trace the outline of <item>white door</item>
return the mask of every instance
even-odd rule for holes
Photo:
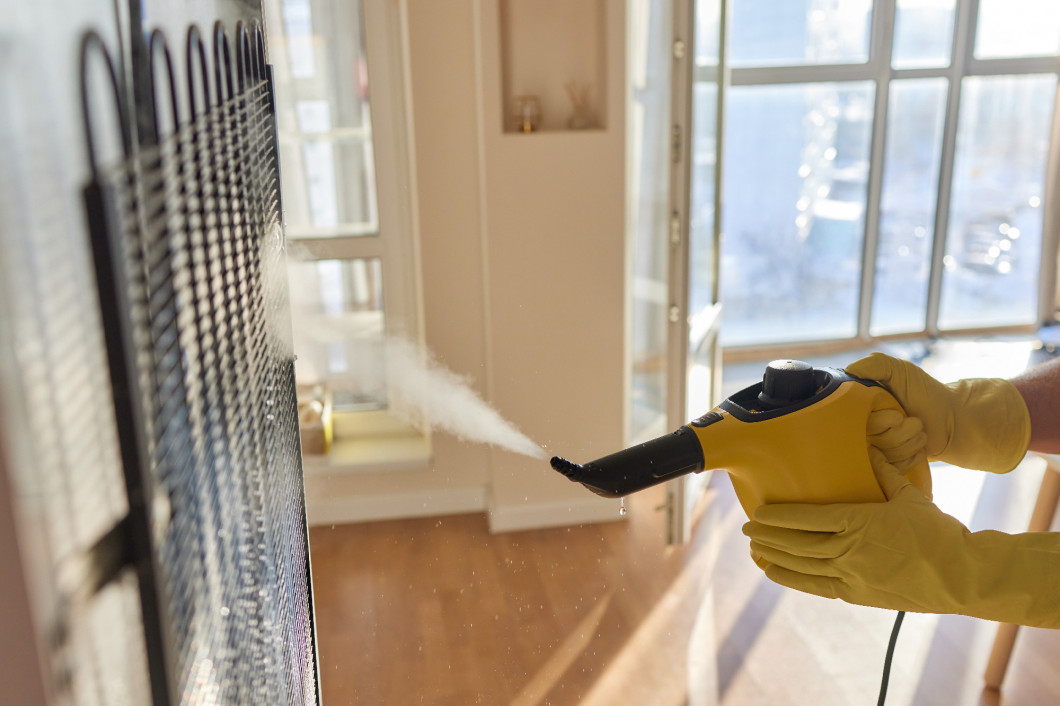
[[[717,185],[720,177],[720,86],[724,84],[721,46],[723,5],[716,0],[660,2],[633,0],[630,6],[629,67],[630,235],[630,387],[629,440],[632,445],[665,434],[718,404],[720,382],[718,275],[719,230]],[[694,474],[668,483],[665,505],[667,543],[683,543],[688,537],[695,508],[710,474]]]
[[[721,155],[724,100],[727,73],[725,61],[725,0],[675,0],[673,21],[670,171],[669,275],[669,348],[670,354],[668,408],[669,428],[674,428],[706,412],[720,402],[721,360],[719,333],[722,317],[718,280],[720,243]],[[702,497],[710,476],[709,472],[677,478],[668,485],[668,543],[679,544],[688,541],[697,505]]]

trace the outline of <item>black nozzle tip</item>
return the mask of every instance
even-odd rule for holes
[[[574,474],[583,469],[581,465],[572,462],[564,458],[557,456],[553,456],[550,462],[551,467],[569,478]]]

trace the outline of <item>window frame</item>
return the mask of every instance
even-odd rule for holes
[[[419,263],[415,236],[418,229],[411,134],[407,45],[407,8],[405,2],[394,3],[383,0],[362,0],[368,84],[371,88],[371,129],[338,128],[322,133],[306,133],[312,137],[342,137],[353,131],[367,133],[374,159],[377,229],[375,233],[354,232],[347,229],[308,228],[301,224],[285,223],[288,241],[295,243],[301,260],[354,259],[380,258],[383,264],[384,312],[388,334],[419,339],[420,328],[418,277]],[[269,5],[278,6],[282,0],[272,0]],[[310,232],[321,233],[314,238]]]
[[[1035,330],[1035,325],[940,330],[938,323],[958,125],[963,79],[969,77],[1042,74],[1060,75],[1060,55],[1031,57],[978,59],[974,55],[980,0],[956,0],[949,65],[931,68],[893,68],[892,63],[896,10],[896,0],[876,0],[871,11],[868,59],[865,63],[817,64],[770,66],[730,66],[729,87],[867,81],[875,84],[875,93],[866,201],[863,255],[856,336],[851,339],[835,339],[801,343],[727,344],[726,358],[753,357],[783,348],[787,352],[797,349],[815,350],[855,348],[878,340]],[[878,241],[878,232],[891,81],[918,78],[942,78],[947,81],[946,100],[929,281],[926,319],[922,330],[892,334],[870,335]],[[1057,192],[1060,138],[1060,111],[1054,109],[1045,179],[1043,204],[1042,247],[1037,308],[1039,323],[1051,320],[1057,308],[1057,232],[1060,196]],[[717,66],[696,64],[694,82],[716,81]]]
[[[414,144],[412,137],[411,96],[408,45],[408,9],[406,0],[361,0],[367,82],[371,92],[369,104],[370,127],[340,126],[324,132],[280,132],[280,140],[365,138],[374,166],[374,214],[378,226],[375,230],[341,225],[331,228],[315,227],[302,223],[285,223],[289,260],[301,263],[326,260],[379,259],[382,271],[384,335],[422,345],[423,329]],[[379,428],[381,414],[387,417],[385,410],[349,411],[330,411],[334,442],[373,434],[361,430]],[[400,439],[416,436],[424,439],[422,458],[408,461],[414,468],[429,458],[429,435],[395,421],[383,422],[391,437],[400,425]],[[358,460],[336,460],[342,466],[371,468],[373,459],[365,458]],[[280,18],[283,0],[266,0],[273,18]],[[271,55],[273,64],[288,58]],[[281,91],[277,90],[277,102],[285,100]]]

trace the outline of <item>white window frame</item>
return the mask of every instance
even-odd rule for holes
[[[382,269],[385,335],[423,345],[421,272],[418,242],[418,219],[409,66],[407,0],[362,0],[365,46],[370,102],[371,129],[339,128],[321,133],[312,133],[311,137],[337,138],[348,137],[351,131],[361,133],[369,140],[374,163],[376,208],[378,231],[365,233],[363,228],[316,228],[303,224],[286,223],[286,233],[290,248],[297,253],[297,261],[379,259]],[[332,422],[336,441],[360,426],[357,417],[378,417],[380,412],[348,412],[333,413]],[[279,20],[283,0],[265,0],[274,22]],[[367,458],[340,464],[352,467],[371,467],[373,459]],[[422,458],[409,460],[414,467],[429,458],[429,444],[424,443]],[[287,59],[274,50],[270,58],[273,64]],[[367,425],[376,429],[379,425],[374,420]],[[301,139],[300,133],[287,138]]]
[[[1020,75],[1053,73],[1060,77],[1060,56],[990,59],[977,59],[974,54],[980,0],[956,0],[953,43],[948,67],[896,69],[891,66],[896,6],[895,0],[877,0],[873,3],[868,60],[864,63],[822,64],[730,68],[730,87],[835,82],[874,81],[875,99],[865,217],[864,245],[857,334],[855,338],[802,344],[765,344],[727,347],[726,358],[754,358],[782,349],[790,354],[794,349],[819,350],[865,346],[874,341],[901,338],[990,333],[1035,330],[1035,325],[940,331],[938,321],[946,240],[950,211],[950,199],[963,78],[975,76]],[[925,327],[920,331],[874,336],[869,333],[877,253],[879,216],[889,101],[889,85],[894,79],[945,78],[948,82],[934,235]],[[1057,309],[1057,231],[1060,206],[1056,197],[1060,159],[1060,110],[1054,110],[1043,207],[1041,268],[1039,277],[1038,322],[1051,321]],[[696,66],[694,81],[716,81],[716,66]]]
[[[375,187],[379,228],[376,234],[351,233],[345,237],[330,229],[314,229],[288,223],[287,236],[309,260],[376,258],[382,259],[385,293],[384,308],[389,334],[420,339],[419,257],[416,234],[418,227],[414,173],[408,68],[407,25],[407,1],[363,0],[371,121],[370,141],[374,155]],[[350,130],[340,128],[329,132],[313,133],[313,137],[340,137]],[[269,6],[278,9],[281,0],[270,0]]]

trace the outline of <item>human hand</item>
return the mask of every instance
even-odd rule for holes
[[[883,409],[873,411],[868,418],[866,431],[868,444],[882,451],[887,460],[906,476],[914,467],[921,466],[926,463],[925,446],[927,442],[927,436],[923,429],[923,424],[919,418],[908,416],[896,409]]]
[[[807,504],[762,505],[753,512],[753,520],[744,525],[744,533],[751,539],[750,552],[772,581],[804,592],[874,607],[929,613],[959,613],[988,619],[1049,627],[1060,627],[1060,533],[1007,534],[991,531],[973,533],[926,498],[877,449],[869,449],[875,473],[887,500],[881,503],[815,505]]]
[[[925,450],[928,460],[940,460],[962,467],[1002,473],[1011,470],[1024,458],[1030,439],[1030,418],[1022,396],[1009,381],[1001,379],[974,378],[943,385],[914,364],[878,352],[845,367],[851,375],[880,382],[896,397],[910,418],[920,419],[923,425]],[[908,463],[907,448],[880,446],[888,460],[902,468]]]

